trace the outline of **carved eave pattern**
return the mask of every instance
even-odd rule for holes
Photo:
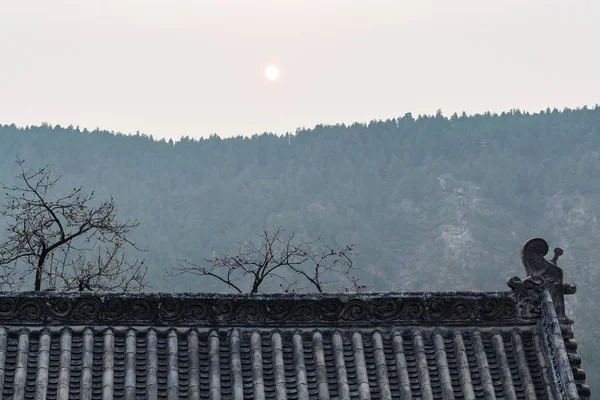
[[[430,293],[388,293],[353,295],[327,294],[317,296],[309,295],[272,295],[268,296],[189,294],[47,293],[0,293],[0,323],[12,325],[58,324],[81,325],[138,325],[169,326],[175,323],[182,326],[321,326],[366,326],[390,323],[425,324],[449,323],[454,324],[489,325],[520,322],[515,296],[509,292],[482,293],[474,292]]]

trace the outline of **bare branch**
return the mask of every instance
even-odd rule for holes
[[[224,283],[235,290],[239,293],[243,293],[242,289],[235,284],[233,280],[232,273],[236,267],[230,266],[224,276],[218,272],[215,272],[215,266],[212,268],[206,268],[200,265],[193,264],[185,260],[180,260],[179,267],[173,272],[167,270],[167,274],[171,276],[177,276],[188,273],[200,276],[207,276],[212,277]]]
[[[304,281],[317,292],[331,290],[330,285],[338,286],[345,281],[349,284],[339,289],[347,291],[359,291],[358,279],[353,277],[355,270],[352,260],[356,245],[350,244],[343,246],[328,246],[319,238],[312,241],[304,241],[293,233],[286,235],[283,229],[279,228],[272,233],[266,230],[257,235],[261,242],[254,243],[251,239],[239,244],[237,253],[214,256],[206,260],[204,264],[193,263],[182,259],[173,272],[166,272],[172,276],[191,274],[213,278],[239,293],[258,293],[275,287],[284,292],[295,292],[300,290],[299,282]]]

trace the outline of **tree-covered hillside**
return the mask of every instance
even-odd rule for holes
[[[0,180],[10,184],[17,155],[36,168],[49,164],[54,173],[64,175],[59,184],[66,190],[83,185],[86,190],[96,190],[99,199],[113,194],[121,216],[140,220],[141,225],[132,236],[141,247],[147,248],[148,278],[156,291],[218,291],[226,289],[214,282],[190,276],[170,278],[163,272],[182,259],[198,262],[219,253],[233,251],[236,244],[263,230],[281,226],[310,239],[321,235],[325,242],[358,243],[357,263],[363,283],[377,290],[507,290],[506,279],[513,275],[524,277],[519,251],[526,240],[537,235],[566,250],[560,261],[567,281],[579,284],[578,293],[568,299],[589,377],[600,375],[600,347],[594,340],[600,333],[597,313],[600,250],[596,244],[600,241],[600,107],[571,110],[548,110],[535,114],[518,112],[497,114],[411,117],[353,125],[320,126],[283,136],[269,134],[223,139],[216,136],[201,140],[157,141],[145,135],[128,136],[99,130],[91,131],[45,125],[35,127],[0,126]]]

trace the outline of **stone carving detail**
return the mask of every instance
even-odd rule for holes
[[[564,294],[574,294],[576,291],[576,285],[572,284],[563,283],[563,270],[557,266],[557,260],[563,254],[563,250],[559,248],[554,248],[554,256],[550,261],[545,258],[549,250],[548,242],[540,238],[535,238],[527,241],[523,247],[521,254],[521,259],[526,271],[527,277],[522,280],[517,277],[509,278],[507,283],[513,290],[516,295],[520,312],[520,316],[524,318],[538,318],[541,314],[541,295],[544,290],[548,290],[551,295],[559,318],[566,318],[564,307]]]
[[[274,295],[270,296],[226,295],[131,294],[109,293],[43,293],[0,294],[0,325],[46,324],[121,325],[185,326],[262,325],[266,326],[327,324],[355,326],[373,323],[411,321],[423,322],[452,321],[458,322],[475,320],[482,322],[514,321],[517,317],[517,305],[511,292],[489,293],[400,293],[357,295]]]

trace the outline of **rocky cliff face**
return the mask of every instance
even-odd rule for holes
[[[446,173],[437,177],[438,185],[421,203],[405,198],[400,203],[409,225],[414,227],[410,240],[400,244],[397,255],[399,268],[372,265],[370,272],[377,276],[385,277],[385,282],[394,290],[496,290],[506,290],[505,281],[509,276],[524,274],[520,261],[520,248],[529,237],[542,235],[534,229],[527,228],[531,221],[516,221],[508,208],[497,205],[492,199],[485,196],[478,185]],[[397,230],[404,230],[405,226],[400,225]]]

